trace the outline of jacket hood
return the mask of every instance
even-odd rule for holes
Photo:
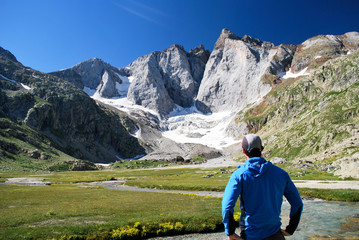
[[[260,157],[249,158],[245,163],[245,167],[248,171],[251,176],[256,178],[260,178],[265,176],[266,174],[270,172],[270,170],[272,167],[273,166],[271,162],[265,160],[264,158]]]

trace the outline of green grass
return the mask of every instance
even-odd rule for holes
[[[343,189],[320,189],[302,188],[298,188],[299,192],[301,196],[301,197],[308,198],[318,198],[326,200],[339,201],[358,202],[359,200],[359,190]]]
[[[201,197],[188,194],[154,193],[111,190],[98,186],[82,184],[69,184],[80,182],[102,181],[120,178],[127,179],[126,184],[136,186],[163,189],[223,191],[234,168],[218,169],[158,169],[126,170],[40,173],[20,172],[6,172],[0,173],[0,181],[13,177],[23,177],[42,178],[52,185],[41,187],[34,187],[15,185],[0,185],[0,239],[46,239],[50,238],[79,239],[137,239],[150,236],[180,234],[195,232],[208,232],[221,229],[221,198]],[[303,198],[320,198],[328,200],[347,201],[359,201],[359,190],[344,190],[310,189],[304,188],[298,190]],[[313,171],[307,173],[307,178],[326,180],[332,180],[337,178],[327,174]]]
[[[140,187],[149,188],[187,190],[210,191],[223,191],[227,183],[230,176],[228,172],[223,174],[220,169],[209,169],[205,170],[193,169],[178,169],[174,170],[161,170],[156,172],[155,174],[139,176],[129,178],[126,184],[132,186],[136,186]]]
[[[212,231],[221,228],[220,199],[179,194],[140,192],[109,190],[102,187],[77,185],[65,185],[61,184],[42,187],[32,187],[13,185],[0,185],[0,204],[1,208],[0,223],[0,239],[34,239],[59,238],[66,235],[90,236],[100,236],[109,235],[114,230],[132,226],[135,222],[139,222],[148,227],[156,228],[160,230],[159,234],[165,234],[163,224],[168,223],[175,225],[179,223],[184,226],[178,229],[181,233],[188,232],[201,232]]]
[[[117,161],[117,162],[113,164],[113,168],[120,169],[132,169],[147,168],[151,168],[158,167],[161,165],[165,165],[165,164],[169,165],[171,163],[164,161],[160,161],[142,160],[131,160],[127,161]]]

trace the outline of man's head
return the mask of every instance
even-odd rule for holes
[[[251,158],[254,157],[261,157],[262,150],[265,148],[262,146],[262,142],[259,136],[255,134],[247,134],[249,135],[245,135],[242,141],[242,145],[243,151],[247,156]]]

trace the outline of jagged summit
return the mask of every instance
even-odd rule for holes
[[[304,69],[312,70],[323,64],[327,61],[331,59],[357,51],[359,47],[359,32],[351,32],[341,35],[319,35],[311,38],[305,41],[297,47],[293,60],[292,66],[292,70],[294,73],[302,71]]]
[[[18,62],[15,56],[9,51],[1,47],[0,48],[0,56],[2,56],[12,61],[17,62]]]
[[[120,95],[116,88],[116,83],[122,85],[123,81],[120,76],[125,74],[118,69],[105,62],[101,59],[97,58],[91,58],[91,59],[81,62],[70,68],[51,73],[49,74],[55,75],[75,84],[78,88],[84,89],[84,87],[91,89],[96,90],[100,96],[109,98],[114,97],[119,97]]]
[[[224,47],[225,40],[228,39],[239,40],[240,38],[235,34],[229,30],[225,28],[224,28],[221,33],[215,44],[214,49],[220,49]]]

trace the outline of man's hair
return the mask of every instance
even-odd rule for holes
[[[260,149],[256,148],[253,149],[249,152],[245,150],[246,155],[251,158],[254,157],[261,157],[262,153]]]

